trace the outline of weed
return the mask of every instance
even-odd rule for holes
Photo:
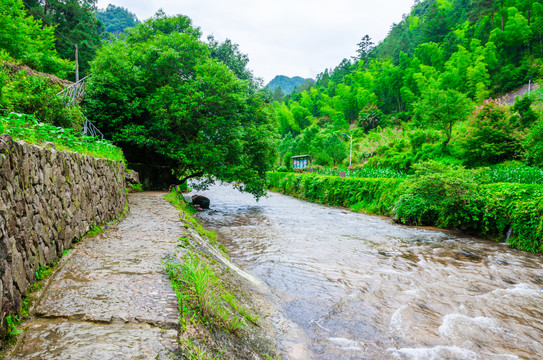
[[[244,321],[234,313],[233,309],[241,313],[238,309],[243,309],[233,299],[233,295],[225,291],[221,282],[208,265],[203,262],[199,255],[195,254],[186,254],[184,264],[177,264],[167,263],[165,264],[169,274],[172,284],[178,298],[180,313],[192,320],[197,317],[202,321],[206,323],[213,323],[231,332],[235,332],[243,326]],[[243,312],[248,314],[248,311],[242,310]]]
[[[220,360],[220,354],[214,355],[210,355],[205,351],[200,348],[194,341],[188,338],[180,338],[179,342],[181,350],[185,359],[192,360]]]
[[[84,235],[86,236],[93,237],[97,235],[98,234],[103,232],[103,229],[101,227],[97,226],[92,226],[91,224],[91,229]]]
[[[12,319],[12,316],[7,316],[6,319],[8,327],[8,333],[10,337],[19,335],[22,331],[17,328],[20,323],[20,319],[16,314]]]
[[[130,189],[131,187],[132,191],[137,192],[141,192],[145,191],[143,189],[143,185],[141,184],[132,184],[131,186],[130,184]]]
[[[35,271],[37,281],[40,281],[47,278],[51,275],[53,271],[53,267],[57,264],[58,261],[54,261],[52,265],[47,265],[45,266],[41,265],[36,272]]]
[[[250,313],[249,310],[239,304],[236,297],[235,297],[233,293],[229,292],[226,292],[221,295],[222,299],[226,302],[240,314],[246,319],[255,325],[259,326],[258,317],[255,315]]]

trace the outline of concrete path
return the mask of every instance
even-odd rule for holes
[[[50,282],[38,304],[34,307],[35,319],[25,325],[26,330],[19,342],[17,352],[12,359],[169,359],[177,348],[177,341],[179,323],[176,297],[162,263],[163,259],[174,253],[177,241],[182,231],[178,211],[163,198],[164,193],[140,193],[129,196],[131,211],[127,218],[104,233],[87,240],[72,251],[68,260]]]

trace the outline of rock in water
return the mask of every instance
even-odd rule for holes
[[[203,209],[209,209],[210,201],[208,198],[200,195],[193,195],[192,198],[192,203],[195,208],[197,206]]]

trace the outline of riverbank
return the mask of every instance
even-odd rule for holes
[[[521,184],[505,183],[479,184],[463,172],[451,172],[442,174],[436,173],[408,179],[388,179],[342,178],[335,176],[275,172],[268,174],[269,189],[318,203],[348,207],[354,211],[392,217],[395,221],[411,225],[436,226],[442,228],[458,230],[465,233],[498,241],[505,241],[512,247],[536,253],[543,253],[543,186],[534,184]]]
[[[259,293],[259,281],[230,262],[228,253],[222,244],[217,241],[217,236],[214,232],[208,231],[192,216],[196,211],[184,201],[182,194],[174,191],[165,197],[179,210],[181,220],[184,224],[184,231],[178,240],[176,253],[165,261],[165,266],[178,299],[181,326],[180,337],[180,351],[186,358],[207,360],[218,359],[270,359],[279,358],[275,342],[275,332],[270,320],[274,314],[266,300]]]

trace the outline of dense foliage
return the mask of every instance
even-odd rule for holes
[[[61,57],[55,49],[55,38],[54,29],[28,15],[21,0],[17,0],[0,2],[0,10],[2,14],[0,18],[0,116],[12,112],[30,114],[34,115],[42,121],[58,126],[80,128],[83,120],[81,112],[79,107],[67,107],[64,99],[56,95],[62,88],[59,84],[62,80],[52,75],[37,73],[36,70],[64,77],[74,69],[74,63]]]
[[[106,31],[113,34],[118,36],[119,34],[124,33],[125,29],[134,27],[139,24],[139,20],[137,19],[136,15],[123,7],[113,5],[109,4],[106,9],[101,10],[97,10],[95,14],[98,20],[100,20],[104,25]]]
[[[55,47],[59,54],[64,59],[75,60],[75,51],[74,46],[77,45],[78,49],[78,53],[80,77],[88,75],[89,65],[90,61],[94,58],[97,50],[101,45],[101,36],[104,32],[103,24],[95,17],[96,5],[96,0],[25,0],[25,3],[29,10],[29,13],[38,19],[42,19],[47,24],[55,28]],[[75,79],[73,72],[70,78]]]
[[[120,148],[113,145],[110,141],[97,139],[93,137],[84,136],[71,129],[53,126],[49,124],[39,122],[35,117],[28,115],[14,113],[10,113],[4,116],[0,116],[0,133],[10,135],[13,140],[23,140],[28,143],[33,144],[42,144],[46,142],[53,143],[56,149],[75,152],[99,158],[105,158],[125,162],[124,156]]]
[[[39,71],[55,74],[61,77],[65,76],[68,71],[73,71],[74,66],[70,61],[64,60],[62,56],[58,54],[55,48],[55,42],[54,27],[47,25],[27,14],[25,6],[21,0],[0,0],[0,52],[4,61],[7,55],[13,59],[21,62]]]
[[[1,114],[9,112],[16,112],[34,115],[42,121],[57,126],[69,127],[80,129],[83,124],[83,118],[79,106],[67,107],[65,99],[56,95],[60,87],[51,85],[47,79],[42,77],[27,75],[24,71],[20,71],[14,74],[9,74],[9,69],[0,67],[0,102]]]
[[[292,155],[310,154],[318,165],[333,165],[337,160],[347,163],[347,156],[334,160],[320,144],[322,138],[333,134],[347,144],[349,140],[344,134],[354,136],[354,164],[364,163],[368,166],[385,166],[409,172],[417,162],[433,159],[446,164],[462,164],[470,167],[490,165],[514,159],[522,159],[533,165],[542,166],[539,142],[541,123],[541,101],[536,94],[522,98],[511,108],[498,101],[490,100],[542,76],[543,38],[543,6],[539,1],[505,0],[499,2],[459,0],[428,0],[415,3],[411,12],[398,24],[393,24],[388,37],[376,47],[367,35],[362,38],[354,60],[344,59],[334,70],[326,70],[320,74],[314,87],[293,96],[277,106],[279,129],[282,139],[279,150],[283,163]]]
[[[126,36],[103,47],[92,64],[92,72],[86,104],[89,113],[100,129],[124,148],[129,162],[164,165],[174,169],[176,177],[181,180],[195,176],[212,176],[225,181],[236,182],[241,190],[251,192],[257,197],[263,195],[265,190],[266,172],[270,167],[275,147],[272,113],[250,72],[245,68],[246,59],[231,42],[219,44],[211,40],[209,44],[200,41],[200,30],[193,27],[189,18],[185,16],[168,17],[159,11],[156,16],[127,31]]]

